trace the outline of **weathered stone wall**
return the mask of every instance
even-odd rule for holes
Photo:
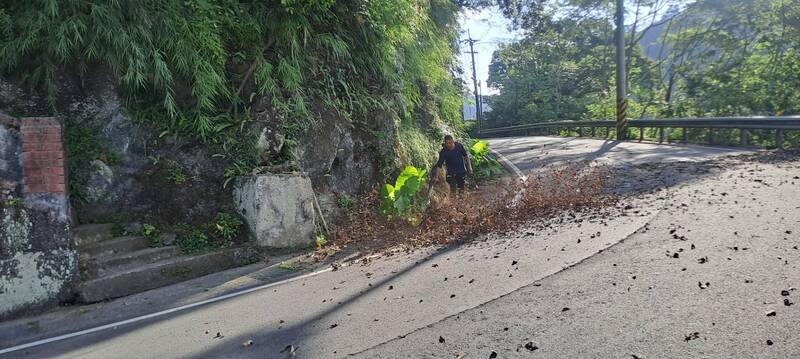
[[[0,299],[0,318],[5,318],[43,307],[70,298],[73,284],[77,278],[77,253],[69,233],[68,216],[68,202],[64,184],[65,178],[60,123],[53,119],[23,119],[16,121],[0,121]]]
[[[74,217],[80,223],[93,223],[123,221],[140,221],[157,225],[182,223],[194,226],[209,223],[218,213],[231,207],[231,186],[223,187],[225,170],[231,164],[224,157],[215,156],[205,144],[170,136],[159,137],[159,132],[132,118],[116,88],[117,80],[107,71],[95,67],[81,79],[66,73],[59,77],[59,93],[55,104],[48,104],[43,97],[25,89],[18,80],[0,77],[0,109],[18,116],[56,116],[65,120],[65,131],[74,138],[76,128],[93,135],[91,139],[103,153],[82,163],[73,156],[70,160],[68,187],[72,188],[70,199]],[[297,155],[296,166],[310,177],[322,208],[330,217],[338,210],[337,201],[340,195],[354,197],[371,188],[380,178],[378,144],[372,136],[338,116],[336,112],[321,106],[315,106],[319,121],[295,136],[292,146]],[[269,100],[253,108],[254,120],[248,128],[258,139],[258,148],[264,165],[268,165],[286,145],[286,134],[281,132],[284,124],[280,115],[269,108]],[[170,172],[181,172],[187,179],[180,184],[169,179]],[[76,148],[77,141],[69,141],[68,149]]]

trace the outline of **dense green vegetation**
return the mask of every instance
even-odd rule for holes
[[[384,184],[381,189],[381,201],[380,212],[387,216],[400,216],[401,218],[412,219],[423,210],[425,205],[424,201],[420,196],[420,191],[426,182],[426,177],[427,171],[411,166],[407,166],[397,177],[394,184]]]
[[[134,119],[151,125],[162,135],[176,135],[202,140],[233,161],[232,174],[245,173],[258,162],[244,124],[252,119],[251,109],[258,102],[266,103],[290,136],[314,125],[331,113],[379,136],[391,145],[384,155],[386,174],[398,170],[402,163],[428,164],[433,155],[425,152],[441,134],[431,128],[453,127],[460,118],[461,88],[453,74],[458,5],[448,0],[309,1],[169,0],[117,1],[85,0],[0,1],[0,74],[12,76],[45,93],[54,104],[59,92],[59,76],[65,72],[82,74],[106,68],[115,74]],[[388,113],[388,124],[373,120],[376,112]]]
[[[473,172],[472,180],[479,181],[486,180],[499,175],[503,172],[502,167],[493,154],[489,151],[489,142],[482,140],[477,140],[468,146]]]
[[[629,78],[629,118],[693,117],[739,115],[787,115],[800,113],[800,20],[800,0],[627,0],[628,31],[626,41]],[[489,99],[493,111],[486,116],[491,127],[523,123],[571,120],[614,119],[615,85],[613,0],[570,0],[559,2],[559,7],[532,7],[518,14],[518,27],[527,34],[522,40],[502,47],[495,52],[490,69],[489,84],[501,90],[500,94]],[[507,12],[515,8],[506,5]]]

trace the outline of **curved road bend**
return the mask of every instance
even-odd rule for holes
[[[779,288],[800,287],[795,260],[800,260],[785,232],[798,233],[798,192],[789,182],[791,171],[797,172],[797,162],[774,164],[733,161],[704,172],[687,165],[642,170],[637,181],[669,176],[646,186],[667,182],[675,186],[637,195],[624,215],[614,212],[606,219],[594,216],[573,220],[553,219],[545,226],[534,224],[505,235],[494,235],[458,247],[423,250],[376,259],[366,266],[353,265],[212,304],[92,334],[14,352],[1,357],[65,357],[98,358],[121,357],[224,357],[273,358],[290,357],[284,349],[291,344],[296,358],[335,358],[355,354],[365,357],[446,357],[460,354],[483,358],[495,350],[502,357],[518,356],[530,340],[542,356],[584,356],[595,353],[652,357],[702,353],[726,354],[735,349],[758,356],[773,356],[766,349],[796,354],[797,306],[784,306]],[[689,153],[682,147],[669,146],[677,150],[674,159]],[[1,338],[4,348],[18,344],[11,338]],[[51,328],[39,327],[39,338],[46,337]],[[549,155],[572,155],[568,147],[561,153],[554,149]],[[26,318],[24,322],[45,321],[47,313],[40,318]],[[776,310],[777,316],[765,317],[768,310]],[[775,345],[760,345],[769,337]],[[702,290],[696,282],[711,284]],[[674,234],[686,237],[686,241],[673,238]]]

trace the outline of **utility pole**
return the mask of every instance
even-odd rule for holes
[[[472,70],[473,81],[475,98],[476,114],[476,119],[477,129],[480,134],[481,129],[482,129],[480,109],[480,99],[478,89],[477,79],[476,72],[475,60],[474,56],[477,52],[474,51],[473,44],[479,40],[472,39],[468,31],[468,39],[463,41],[469,43],[470,49],[469,53],[471,54]]]
[[[627,93],[626,70],[624,17],[624,0],[616,0],[616,36],[615,40],[616,48],[616,120],[617,140],[624,140],[626,136],[627,126],[626,109],[627,111]]]
[[[479,113],[482,118],[484,113],[482,107],[483,105],[482,88],[482,84],[479,80],[478,83],[478,96],[480,100],[480,101],[477,107],[478,109],[478,113]]]

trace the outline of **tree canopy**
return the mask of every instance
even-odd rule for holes
[[[626,51],[629,76],[629,118],[690,116],[796,114],[800,112],[800,57],[800,0],[700,0],[691,2],[675,0],[633,0],[627,2]],[[568,0],[541,11],[535,26],[517,21],[517,25],[528,31],[522,40],[500,47],[494,54],[489,73],[489,85],[501,91],[489,100],[493,111],[487,115],[488,126],[568,120],[613,119],[615,106],[614,61],[614,2],[599,0]]]

